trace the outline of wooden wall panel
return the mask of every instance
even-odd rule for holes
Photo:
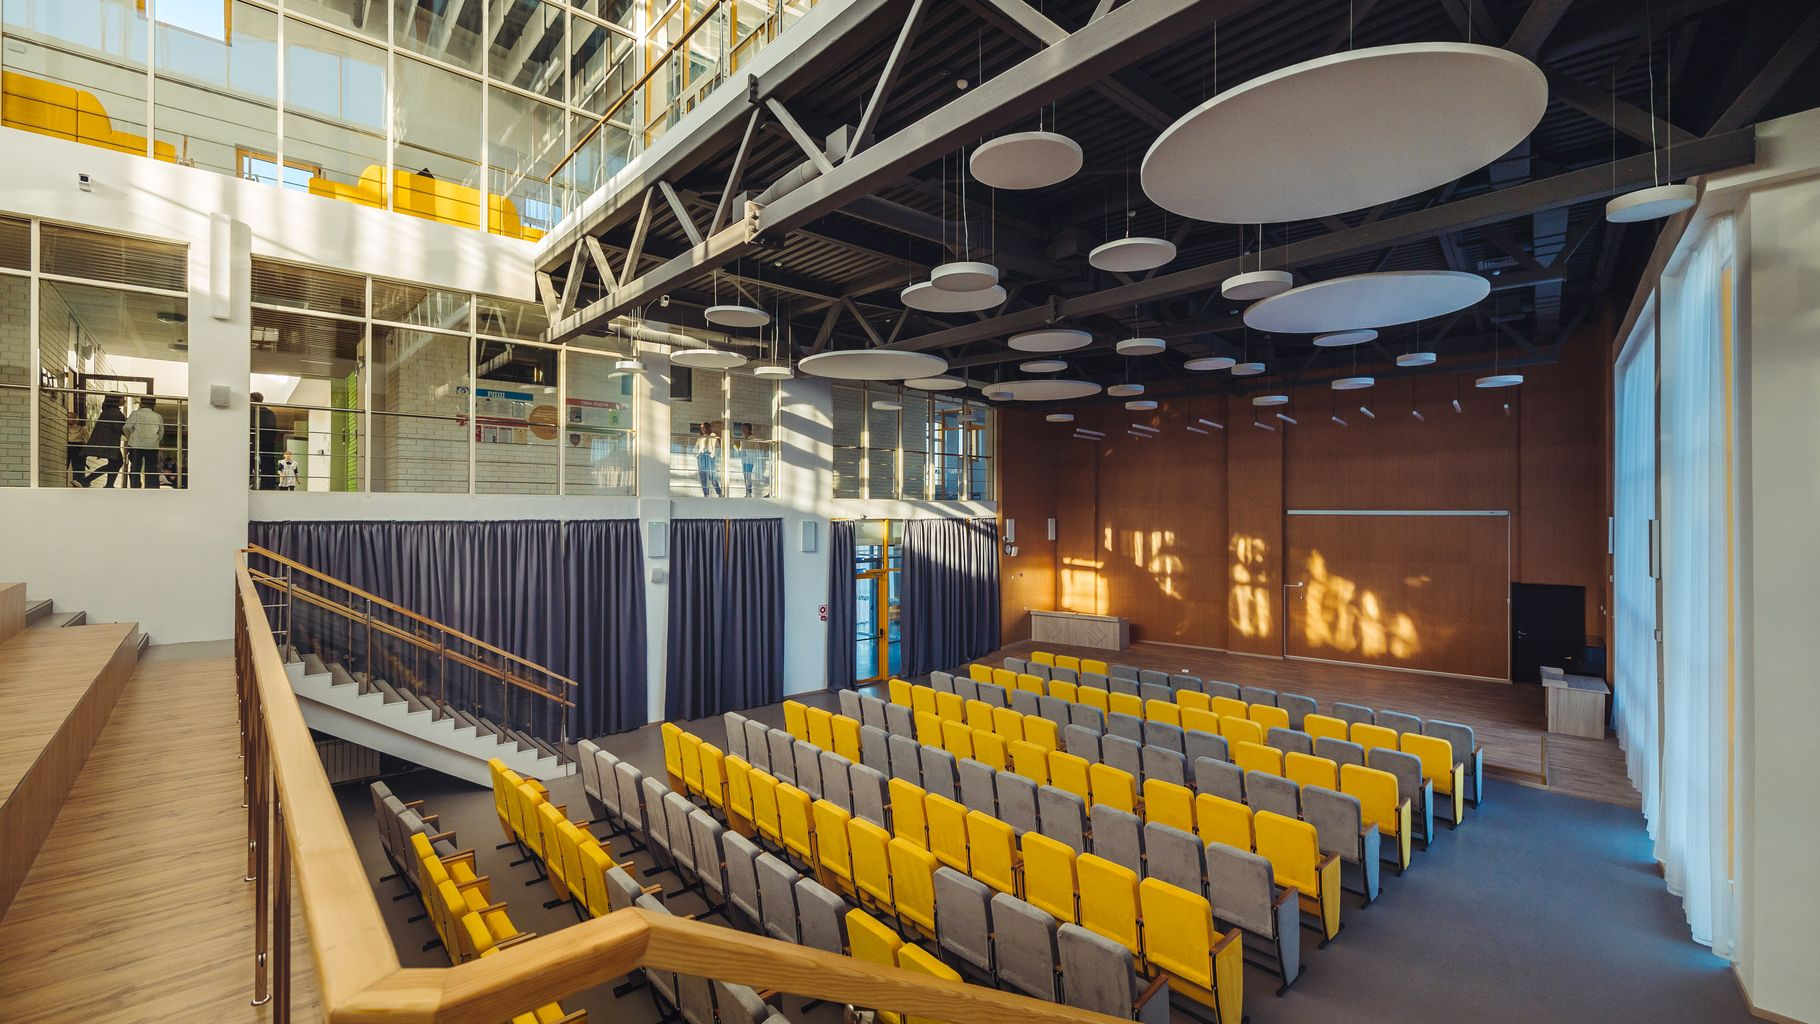
[[[1000,537],[1004,536],[1006,519],[1016,521],[1016,556],[1002,555],[1000,560],[1001,630],[1005,644],[1030,638],[1029,608],[1049,609],[1055,607],[1055,574],[1057,545],[1047,539],[1047,519],[1055,515],[1055,491],[1058,478],[1055,447],[1025,441],[1040,436],[1041,428],[1054,426],[1043,422],[1040,413],[1004,408],[998,415],[999,447],[997,459]],[[1005,458],[1007,451],[1015,451],[1014,457]]]
[[[1069,425],[1047,425],[1050,429],[1033,442],[1054,448],[1056,452],[1055,513],[1059,524],[1056,557],[1055,609],[1103,615],[1109,592],[1102,571],[1106,562],[1099,550],[1097,487],[1101,452],[1108,442],[1075,439]],[[1097,430],[1102,428],[1098,410],[1081,410],[1076,425]]]
[[[1289,593],[1287,653],[1294,656],[1499,678],[1508,678],[1507,592],[1506,580],[1510,523],[1508,516],[1291,516],[1286,517],[1287,577],[1306,585]]]
[[[1586,588],[1585,631],[1593,642],[1602,645],[1607,634],[1605,593],[1610,581],[1606,518],[1610,504],[1606,441],[1608,365],[1593,337],[1578,337],[1569,344],[1559,365],[1528,369],[1521,408],[1520,497],[1516,553],[1516,579],[1527,582],[1578,585]],[[1610,322],[1597,321],[1581,333],[1611,332]]]
[[[1254,428],[1252,407],[1242,398],[1232,399],[1223,437],[1226,441],[1228,482],[1226,647],[1232,651],[1280,656],[1283,650],[1283,511],[1284,505],[1283,430]]]

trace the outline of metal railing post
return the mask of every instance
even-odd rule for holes
[[[254,748],[256,771],[253,795],[253,811],[254,834],[252,854],[252,878],[255,885],[255,953],[253,1006],[263,1005],[272,999],[269,984],[269,909],[270,883],[267,854],[270,822],[267,814],[270,804],[270,776],[267,746],[263,733],[263,716],[257,716]]]
[[[291,986],[292,974],[291,953],[292,925],[290,905],[290,850],[284,827],[283,802],[274,800],[273,813],[272,855],[274,862],[275,907],[273,916],[274,950],[272,960],[273,980],[273,1024],[288,1024],[291,1014]]]

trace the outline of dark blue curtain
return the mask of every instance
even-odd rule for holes
[[[632,729],[647,723],[644,565],[640,525],[637,520],[589,520],[564,523],[564,563],[568,621],[567,674],[579,683],[576,736],[593,737]]]
[[[904,674],[913,676],[949,667],[996,650],[1000,643],[998,537],[995,520],[915,519],[906,523],[903,553],[903,593],[900,606],[903,623]]]
[[[832,688],[852,688],[856,681],[856,597],[855,559],[856,555],[856,524],[848,519],[830,523],[829,609],[827,643],[827,687]]]
[[[571,717],[570,732],[580,737],[644,723],[642,557],[636,522],[595,521],[576,523],[589,561],[577,563],[565,543],[565,524],[552,520],[516,521],[297,521],[249,523],[249,541],[578,681],[580,692],[571,695],[592,718]],[[448,699],[548,737],[560,734],[560,715],[541,700],[501,703],[497,686],[459,677],[449,678]],[[614,633],[576,643],[571,629],[611,627]],[[591,601],[572,628],[571,594]],[[351,662],[362,655],[357,642],[342,654]]]
[[[670,526],[671,571],[666,662],[666,717],[672,720],[690,720],[777,702],[783,698],[783,619],[782,526],[781,519],[673,520]]]

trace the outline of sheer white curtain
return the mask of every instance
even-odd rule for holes
[[[1621,351],[1615,377],[1613,562],[1615,603],[1613,649],[1613,716],[1630,778],[1643,797],[1643,812],[1653,839],[1657,832],[1659,783],[1657,655],[1654,634],[1656,627],[1656,586],[1650,559],[1650,525],[1656,514],[1656,304],[1652,297]]]
[[[1660,802],[1653,820],[1656,849],[1670,891],[1682,896],[1693,937],[1726,957],[1735,954],[1736,915],[1730,873],[1733,700],[1730,451],[1733,232],[1731,218],[1719,218],[1701,232],[1677,275],[1665,279],[1662,328],[1660,480],[1662,521],[1663,651]]]

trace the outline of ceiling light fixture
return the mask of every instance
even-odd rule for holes
[[[1367,417],[1369,419],[1375,419],[1376,417],[1374,412],[1367,406],[1361,405],[1359,408],[1360,413]]]
[[[1151,425],[1141,424],[1132,424],[1131,429],[1142,431],[1153,434],[1160,433],[1160,429]]]
[[[1158,408],[1158,402],[1154,400],[1140,399],[1126,402],[1125,409],[1132,411],[1150,411]]]
[[[1055,353],[1076,350],[1092,343],[1092,336],[1088,331],[1066,328],[1045,328],[1012,335],[1007,343],[1010,348],[1017,351],[1040,353]]]
[[[1022,362],[1019,366],[1020,371],[1027,373],[1050,373],[1059,372],[1066,369],[1068,365],[1066,361],[1058,359],[1039,359]]]
[[[1367,389],[1375,385],[1375,378],[1371,376],[1351,376],[1335,379],[1330,386],[1333,391],[1347,391]]]
[[[999,283],[1001,273],[993,264],[979,261],[956,261],[937,266],[931,271],[930,282],[934,289],[957,292],[974,292],[989,288]]]
[[[1000,136],[978,146],[969,157],[969,170],[975,179],[988,186],[1010,190],[1025,190],[1052,186],[1066,180],[1079,172],[1083,164],[1083,151],[1078,143],[1053,131],[1037,130]]]
[[[1653,49],[1653,29],[1646,6],[1646,57],[1648,67],[1651,154],[1653,184],[1610,199],[1605,208],[1606,219],[1612,223],[1636,223],[1665,218],[1692,208],[1698,202],[1698,189],[1691,183],[1672,184],[1664,181],[1673,179],[1672,164],[1673,132],[1668,133],[1666,159],[1656,140],[1656,125],[1660,123],[1655,117],[1655,103]],[[1672,61],[1664,65],[1667,86],[1666,121],[1672,124]]]
[[[681,349],[672,352],[671,359],[672,363],[690,368],[724,370],[735,368],[745,364],[748,358],[742,354],[711,348]]]
[[[1235,364],[1231,369],[1231,373],[1235,376],[1255,376],[1265,372],[1267,366],[1262,362],[1250,361]]]
[[[1200,418],[1196,420],[1200,424],[1210,428],[1223,430],[1224,426],[1221,423],[1203,418]]]
[[[1185,428],[1190,432],[1201,435],[1209,435],[1210,431],[1196,426],[1189,426]]]
[[[1400,354],[1396,358],[1396,365],[1400,367],[1417,367],[1433,365],[1436,361],[1436,353],[1429,351],[1416,351]]]
[[[967,385],[967,381],[957,376],[945,375],[908,379],[904,381],[905,386],[918,390],[929,391],[947,391],[964,389]]]
[[[1097,269],[1112,273],[1138,273],[1160,268],[1175,258],[1177,251],[1175,244],[1165,239],[1143,236],[1116,239],[1102,244],[1089,251],[1089,264]]]
[[[1218,356],[1211,357],[1200,357],[1191,359],[1184,363],[1184,369],[1196,372],[1215,371],[1229,369],[1235,365],[1236,361],[1232,357]]]
[[[1276,418],[1288,424],[1295,425],[1299,422],[1294,418],[1286,413],[1278,412],[1275,414]]]
[[[1004,303],[1008,295],[1003,286],[995,285],[970,291],[944,290],[927,281],[911,284],[900,292],[900,299],[906,307],[924,312],[945,313],[975,312],[989,309]]]
[[[1266,394],[1253,397],[1250,402],[1256,407],[1268,407],[1286,405],[1289,401],[1287,394]]]
[[[1050,413],[1045,416],[1045,421],[1053,423],[1069,423],[1075,421],[1075,415],[1071,413]]]
[[[1129,356],[1146,356],[1159,354],[1166,350],[1167,344],[1164,339],[1152,337],[1134,337],[1121,340],[1116,343],[1115,348],[1119,354]]]
[[[1324,333],[1314,337],[1312,343],[1315,347],[1328,348],[1348,347],[1361,344],[1374,340],[1378,337],[1378,331],[1371,329],[1356,329]]]
[[[1145,393],[1145,385],[1136,383],[1122,383],[1108,386],[1105,391],[1109,396],[1125,398],[1139,396]]]

